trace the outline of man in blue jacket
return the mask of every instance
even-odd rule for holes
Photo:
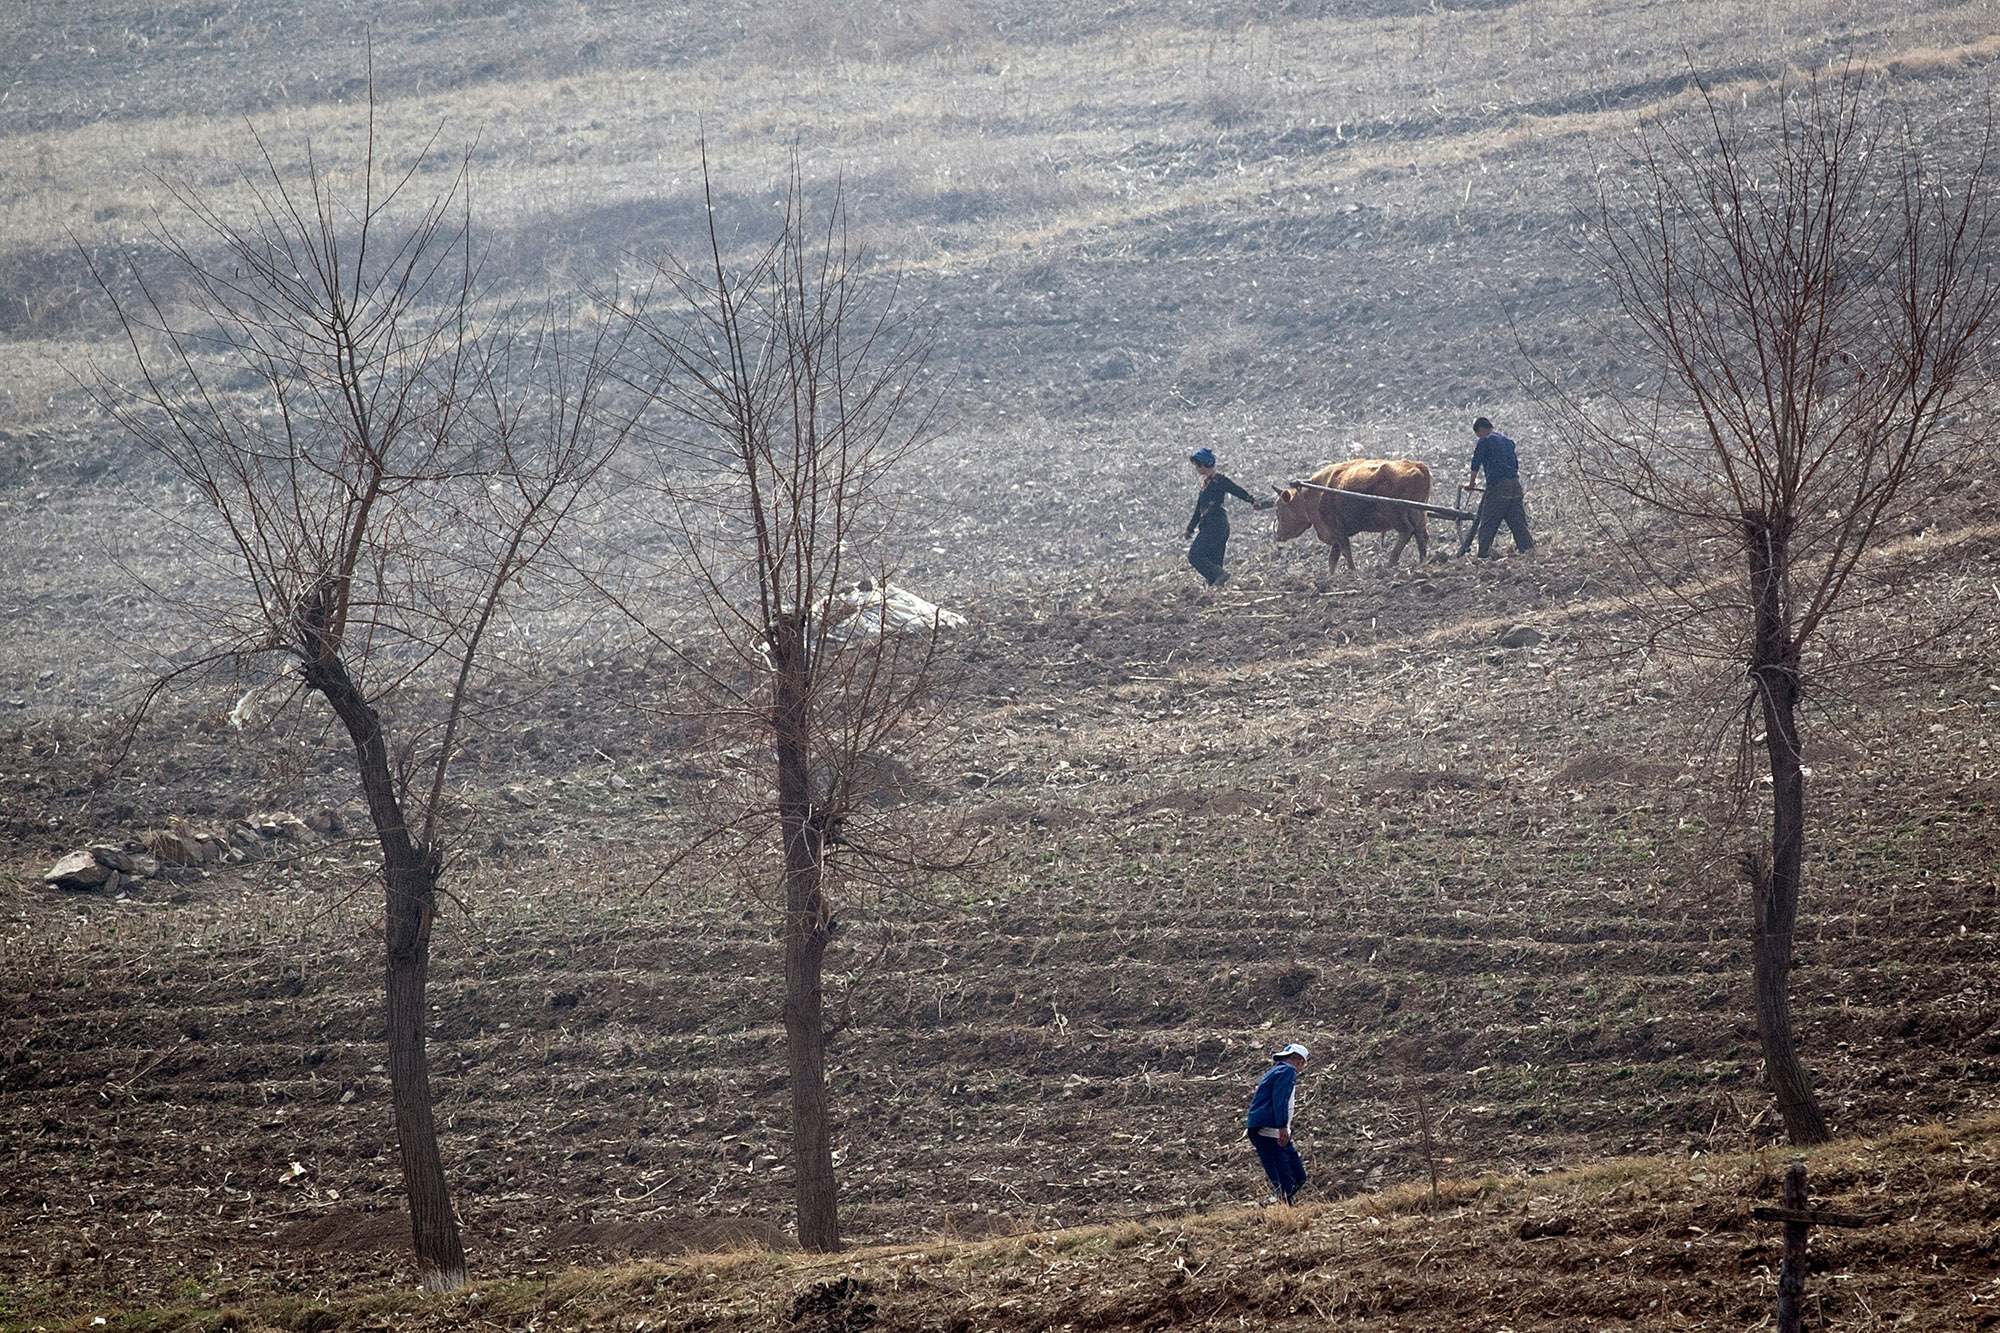
[[[1486,485],[1475,521],[1467,531],[1458,552],[1463,557],[1476,538],[1480,558],[1492,558],[1492,544],[1503,521],[1510,528],[1516,551],[1527,552],[1535,545],[1528,528],[1516,446],[1512,440],[1494,429],[1489,419],[1480,416],[1472,425],[1477,441],[1471,459],[1468,489],[1475,488],[1480,472],[1485,472]]]
[[[1294,1041],[1273,1054],[1273,1066],[1258,1083],[1246,1119],[1247,1134],[1275,1191],[1271,1201],[1282,1199],[1287,1205],[1293,1203],[1306,1178],[1302,1162],[1292,1141],[1291,1130],[1295,1106],[1297,1078],[1307,1059],[1308,1048]]]

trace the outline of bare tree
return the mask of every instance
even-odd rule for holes
[[[1787,991],[1806,849],[1807,797],[1800,710],[1848,670],[1894,670],[1908,642],[1885,631],[1901,591],[1869,554],[1938,494],[1944,472],[1987,420],[1995,370],[1989,348],[1997,299],[1989,133],[1949,167],[1934,155],[1943,138],[1890,129],[1860,71],[1782,88],[1768,121],[1706,99],[1691,119],[1650,121],[1637,136],[1630,170],[1601,174],[1584,244],[1617,301],[1606,335],[1622,360],[1653,380],[1652,388],[1589,400],[1557,393],[1582,469],[1654,600],[1646,632],[1684,652],[1742,673],[1741,739],[1762,747],[1770,790],[1770,840],[1740,858],[1752,900],[1755,1003],[1767,1074],[1790,1139],[1823,1142],[1830,1133],[1794,1044]],[[1681,579],[1679,569],[1657,559],[1647,516],[1700,540],[1729,577]]]
[[[898,881],[928,867],[924,840],[896,817],[897,795],[944,699],[936,619],[897,631],[888,574],[893,472],[928,436],[936,402],[923,376],[932,334],[889,289],[871,288],[860,275],[838,198],[816,226],[795,171],[776,240],[742,263],[732,263],[709,195],[708,253],[696,262],[662,261],[647,298],[629,306],[637,368],[628,376],[660,409],[648,432],[657,466],[648,487],[673,538],[667,576],[689,590],[703,635],[673,640],[642,612],[636,616],[684,662],[702,709],[734,740],[749,734],[768,756],[715,829],[729,832],[781,919],[798,1235],[808,1249],[836,1250],[840,1239],[825,1070],[828,1031],[822,971],[846,889]]]
[[[524,312],[482,299],[466,163],[446,164],[446,184],[423,197],[428,149],[394,175],[377,159],[372,129],[364,162],[345,173],[308,156],[302,175],[287,175],[264,142],[236,197],[163,180],[188,221],[157,220],[155,237],[173,263],[171,296],[134,271],[119,308],[136,368],[96,371],[95,398],[185,484],[192,511],[179,521],[185,552],[218,572],[220,588],[197,629],[205,645],[182,670],[278,659],[291,667],[294,703],[321,698],[345,730],[382,857],[388,1064],[416,1257],[425,1288],[447,1290],[466,1281],[466,1261],[435,1132],[424,1026],[430,941],[454,818],[449,774],[493,674],[488,647],[527,601],[537,561],[601,468],[610,441],[596,409],[604,378],[603,336],[570,337],[547,302]]]

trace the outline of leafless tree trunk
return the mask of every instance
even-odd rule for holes
[[[825,889],[830,809],[815,803],[811,773],[812,694],[806,617],[792,614],[776,623],[770,644],[771,694],[770,733],[775,764],[778,829],[783,852],[783,921],[781,932],[785,971],[784,1023],[787,1035],[799,1241],[810,1250],[838,1250],[840,1238],[825,1076],[827,1038],[823,998],[824,957],[831,935],[832,917]]]
[[[425,156],[393,178],[376,162],[372,134],[367,159],[347,175],[309,158],[303,180],[286,176],[266,149],[236,200],[163,181],[194,224],[188,235],[161,218],[156,237],[176,263],[183,298],[172,301],[138,282],[139,298],[120,306],[134,367],[97,370],[96,399],[191,487],[196,514],[183,521],[183,537],[224,571],[224,588],[200,611],[209,642],[187,671],[279,655],[346,729],[383,861],[388,1065],[419,1275],[425,1288],[447,1290],[466,1281],[466,1259],[437,1140],[424,1027],[431,936],[453,809],[447,779],[490,669],[483,652],[492,632],[529,599],[525,587],[547,545],[599,471],[617,431],[603,429],[597,410],[608,349],[587,337],[580,354],[550,306],[523,314],[480,299],[466,166],[458,162],[438,194],[417,199]],[[393,691],[405,731],[391,742],[379,705]]]
[[[648,609],[634,592],[616,600],[690,669],[703,715],[766,746],[771,765],[732,797],[721,821],[740,836],[747,867],[767,850],[775,854],[777,882],[758,885],[780,917],[799,1242],[825,1252],[840,1247],[832,1123],[825,1078],[828,1038],[822,974],[839,918],[835,894],[948,865],[920,851],[882,778],[923,747],[943,700],[937,621],[898,630],[890,618],[886,539],[895,511],[889,474],[928,434],[933,400],[922,379],[930,331],[861,280],[847,245],[838,201],[816,232],[796,173],[777,240],[738,266],[710,208],[709,252],[698,265],[664,260],[649,298],[623,307],[637,336],[627,378],[659,408],[647,429],[659,468],[645,480],[679,532],[667,573],[646,570],[629,586],[688,585],[707,636],[691,645],[662,629],[673,608]]]
[[[1801,679],[1798,648],[1785,617],[1783,591],[1789,527],[1746,515],[1744,537],[1754,618],[1749,675],[1763,722],[1772,791],[1770,856],[1748,855],[1743,862],[1753,904],[1753,982],[1756,1014],[1768,1078],[1789,1136],[1797,1143],[1821,1143],[1832,1136],[1798,1057],[1791,1025],[1788,984],[1805,846],[1805,779],[1797,716]]]
[[[1913,640],[1885,629],[1900,589],[1865,561],[1878,539],[1935,498],[1944,471],[1989,417],[1995,365],[1985,348],[1996,310],[1990,133],[1965,145],[1953,170],[1937,163],[1948,134],[1886,133],[1867,76],[1852,71],[1781,90],[1765,124],[1709,101],[1687,121],[1649,123],[1636,138],[1633,170],[1603,172],[1586,230],[1586,250],[1617,298],[1605,341],[1653,383],[1644,393],[1557,385],[1553,394],[1616,545],[1637,569],[1646,636],[1741,675],[1743,735],[1762,745],[1771,797],[1769,843],[1741,860],[1752,897],[1755,1004],[1769,1079],[1790,1138],[1811,1144],[1830,1134],[1796,1050],[1787,987],[1807,854],[1807,773],[1803,762],[1801,709],[1843,673],[1896,670]],[[1684,580],[1652,554],[1662,535],[1646,518],[1695,539],[1741,578]],[[1640,519],[1629,518],[1624,499],[1638,499]]]
[[[383,856],[385,969],[388,1059],[394,1111],[415,1250],[427,1287],[449,1290],[465,1282],[467,1267],[460,1231],[450,1201],[435,1130],[424,1023],[430,937],[441,865],[437,847],[420,845],[410,833],[379,715],[350,677],[332,632],[336,582],[328,579],[310,588],[295,607],[296,651],[302,679],[325,699],[348,733],[355,753],[358,777]]]

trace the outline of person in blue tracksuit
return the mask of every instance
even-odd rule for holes
[[[1246,1118],[1246,1132],[1274,1189],[1272,1200],[1293,1203],[1306,1178],[1302,1162],[1292,1140],[1291,1129],[1294,1117],[1297,1079],[1309,1053],[1305,1046],[1294,1041],[1273,1054],[1273,1064],[1257,1085]]]

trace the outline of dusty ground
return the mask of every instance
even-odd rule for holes
[[[1235,1122],[1267,1046],[1294,1036],[1313,1043],[1303,1142],[1322,1198],[1424,1177],[1418,1105],[1434,1116],[1441,1170],[1533,1173],[1627,1152],[1716,1153],[1774,1141],[1749,1015],[1741,892],[1704,851],[1668,755],[1687,727],[1656,685],[1580,651],[1591,621],[1574,554],[1425,570],[1333,596],[1297,573],[1215,599],[1129,577],[1057,602],[994,599],[963,639],[976,670],[959,769],[932,799],[995,834],[997,859],[972,878],[851,912],[833,963],[852,1020],[833,1053],[846,1224],[857,1241],[927,1240],[1231,1206],[1257,1192]],[[119,900],[17,889],[8,953],[7,1104],[17,1166],[6,1187],[18,1314],[181,1291],[368,1288],[399,1273],[401,1229],[374,997],[378,970],[366,845],[312,840],[242,868],[145,883]],[[634,712],[605,706],[606,679],[655,693],[643,669],[602,667],[541,697],[540,720],[480,786],[491,837],[458,881],[466,907],[435,943],[433,1044],[448,1156],[479,1272],[493,1277],[744,1238],[781,1247],[789,1214],[775,948],[755,906],[652,877],[686,819],[688,777]],[[1990,1111],[2000,1036],[1991,992],[1995,781],[1929,732],[1990,705],[1987,698],[1878,699],[1880,731],[1835,741],[1796,988],[1807,1053],[1840,1130],[1866,1133]],[[14,789],[24,858],[153,822],[116,806],[163,799],[201,820],[257,804],[237,795],[202,804],[218,773],[262,774],[253,743],[188,715],[174,766],[134,758],[101,790],[26,729]],[[1476,607],[1499,602],[1552,637],[1537,648],[1501,651]],[[2000,547],[1984,533],[1957,547],[1990,562]],[[305,782],[303,791],[339,791],[337,771]]]
[[[352,41],[331,9],[263,27],[239,11],[29,5],[6,58],[0,445],[0,755],[6,838],[0,1020],[0,1325],[145,1324],[149,1308],[311,1330],[409,1323],[783,1325],[806,1287],[852,1272],[884,1327],[1144,1327],[1332,1317],[1370,1327],[1741,1327],[1766,1307],[1772,1232],[1744,1221],[1780,1163],[1748,1008],[1745,902],[1728,863],[1755,810],[1730,820],[1705,691],[1665,660],[1614,655],[1626,588],[1521,387],[1526,353],[1614,383],[1585,334],[1594,298],[1565,241],[1571,191],[1633,108],[1665,104],[1685,63],[1641,6],[1590,14],[1589,40],[1551,41],[1571,10],[1532,4],[1457,14],[1244,5],[1191,20],[1143,6],[1109,17],[931,7],[915,49],[826,64],[712,9],[679,28],[607,4],[552,31],[468,4],[434,26],[382,11],[387,116],[487,122],[510,263],[546,248],[576,269],[686,227],[661,148],[629,120],[680,70],[696,103],[740,109],[727,134],[752,182],[790,126],[819,125],[814,170],[846,165],[885,249],[937,314],[953,426],[913,473],[903,577],[972,617],[954,645],[968,673],[951,756],[916,800],[991,838],[979,873],[851,906],[833,959],[847,1025],[833,1050],[845,1226],[868,1255],[825,1272],[784,1251],[789,1210],[775,948],[755,903],[659,870],[701,815],[671,669],[607,631],[537,661],[463,771],[473,824],[435,951],[433,1051],[451,1180],[484,1297],[420,1306],[409,1296],[379,1037],[377,896],[343,763],[319,725],[243,733],[224,724],[236,692],[174,694],[124,752],[108,745],[150,669],[198,629],[162,599],[212,586],[162,535],[176,496],[78,403],[57,370],[103,344],[104,313],[65,258],[64,218],[94,247],[132,236],[143,200],[115,146],[221,134],[200,108],[337,124],[346,92],[306,97],[272,70],[278,44]],[[1996,1021],[1995,673],[1991,665],[1862,682],[1816,715],[1813,862],[1794,994],[1808,1061],[1842,1133],[1888,1138],[1828,1161],[1822,1193],[1857,1209],[1886,1189],[1901,1222],[1826,1243],[1828,1320],[1975,1328],[1991,1322]],[[1326,575],[1323,556],[1240,521],[1227,591],[1200,593],[1179,560],[1188,449],[1210,443],[1252,485],[1355,451],[1429,458],[1449,500],[1477,409],[1523,440],[1540,549],[1533,557]],[[1991,68],[1985,7],[1756,7],[1683,23],[1695,58],[1744,81],[1845,50],[1903,63],[1896,96],[1936,110],[1971,98]],[[283,810],[335,831],[272,841],[254,861],[74,896],[38,885],[55,854],[183,820],[204,828]],[[1236,1119],[1272,1044],[1313,1045],[1302,1110],[1316,1208],[1290,1220],[1230,1211],[1261,1192]],[[2000,537],[1971,489],[1892,555],[1936,601],[2000,598]],[[548,1279],[569,1264],[735,1247],[734,1260]],[[1458,1184],[1449,1217],[1412,1209],[1432,1162]],[[895,24],[855,7],[826,30],[883,43]],[[1957,654],[1993,659],[1988,615]],[[1518,623],[1547,637],[1522,650],[1497,644]]]
[[[1267,1211],[1235,1210],[997,1239],[882,1248],[839,1260],[735,1251],[676,1262],[646,1262],[497,1285],[458,1298],[422,1303],[402,1295],[361,1307],[273,1301],[257,1313],[296,1326],[307,1310],[392,1320],[412,1326],[455,1326],[470,1317],[505,1326],[665,1326],[935,1329],[1340,1327],[1591,1330],[1632,1326],[1700,1330],[1757,1326],[1770,1318],[1778,1229],[1751,1214],[1777,1183],[1775,1155],[1701,1156],[1682,1164],[1630,1158],[1528,1181],[1495,1178],[1409,1187],[1346,1203]],[[1814,1200],[1870,1221],[1862,1229],[1817,1231],[1805,1305],[1810,1327],[1867,1329],[1902,1325],[1975,1330],[2000,1322],[1992,1264],[1994,1121],[1921,1128],[1813,1156]]]

